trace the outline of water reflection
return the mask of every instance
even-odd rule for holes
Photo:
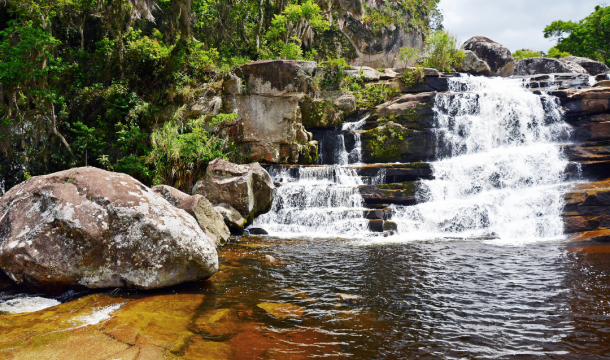
[[[98,306],[125,303],[108,322],[90,327],[104,332],[124,334],[132,327],[144,338],[158,340],[154,327],[137,325],[141,320],[153,323],[160,317],[164,326],[180,336],[169,355],[184,358],[200,358],[214,354],[213,359],[293,359],[317,357],[367,359],[493,359],[502,358],[597,359],[610,357],[610,306],[608,302],[610,278],[610,246],[577,247],[554,243],[539,243],[521,247],[496,246],[482,242],[430,242],[365,246],[353,241],[261,238],[243,238],[221,250],[221,270],[211,280],[156,292],[119,291],[95,295],[93,300],[75,300],[58,307],[56,319],[61,319],[62,306],[83,302],[78,311],[88,314],[87,301]],[[31,336],[27,327],[38,322],[34,312],[31,319],[0,316],[6,339],[0,341],[0,358],[13,333],[21,336],[13,346],[28,348],[28,336],[45,337],[41,329]],[[67,337],[84,336],[70,333]]]

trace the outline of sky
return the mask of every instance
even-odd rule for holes
[[[544,28],[555,20],[574,21],[581,20],[593,12],[596,5],[600,5],[605,0],[513,0],[509,1],[501,0],[441,0],[439,6],[444,14],[444,26],[446,30],[455,35],[463,42],[474,36],[485,36],[509,48],[512,52],[523,48],[547,52],[556,43],[549,39],[545,39],[543,33]]]

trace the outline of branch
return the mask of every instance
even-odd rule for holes
[[[61,141],[68,150],[72,156],[73,155],[74,155],[69,145],[65,139],[58,131],[56,127],[56,120],[54,108],[54,104],[52,102],[51,105],[51,116],[50,120],[47,116],[47,119],[50,123],[54,134],[59,137]]]

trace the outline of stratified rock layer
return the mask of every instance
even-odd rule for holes
[[[208,278],[218,270],[218,261],[215,244],[201,229],[193,217],[172,205],[160,196],[128,175],[109,172],[93,168],[79,168],[43,176],[35,177],[13,188],[0,199],[0,267],[15,283],[36,291],[57,292],[73,287],[101,288],[120,287],[146,289],[160,288]]]

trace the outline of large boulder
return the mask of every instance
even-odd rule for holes
[[[87,167],[32,178],[14,187],[0,199],[0,268],[16,283],[35,291],[59,292],[71,287],[155,289],[208,278],[218,270],[218,260],[215,243],[202,231],[194,218],[184,211],[175,207],[156,193],[128,175]]]
[[[216,159],[209,164],[204,178],[196,183],[193,189],[193,195],[198,194],[202,195],[215,205],[224,203],[228,204],[234,208],[250,223],[259,215],[269,211],[272,204],[275,187],[271,178],[267,172],[257,163],[245,165],[234,164],[220,159]]]
[[[516,61],[514,75],[519,76],[548,74],[563,73],[571,73],[573,72],[565,63],[553,58],[535,57],[533,58],[527,58]]]
[[[170,186],[164,185],[157,185],[151,189],[160,195],[173,205],[185,211],[195,218],[203,231],[219,246],[226,244],[230,236],[230,232],[228,228],[225,224],[222,215],[216,211],[211,203],[204,197],[200,195],[196,195],[192,196],[184,193]]]
[[[194,195],[180,204],[178,207],[184,210],[195,218],[205,232],[216,244],[221,246],[226,244],[230,236],[230,231],[225,223],[222,215],[217,212],[211,202],[202,195]]]
[[[214,209],[222,216],[227,227],[232,231],[238,234],[242,232],[244,228],[247,224],[247,220],[233,207],[227,204],[222,203],[215,206]]]
[[[610,68],[603,63],[599,62],[586,58],[573,56],[569,56],[561,59],[560,61],[566,63],[571,63],[576,64],[585,69],[589,75],[595,76],[601,74],[606,74],[610,73]]]
[[[485,37],[479,36],[474,36],[463,44],[462,49],[466,51],[470,50],[475,53],[478,58],[486,62],[489,66],[493,75],[504,77],[508,77],[513,75],[515,66],[515,61],[510,50],[498,43]]]
[[[461,66],[458,67],[457,71],[474,75],[491,76],[492,74],[491,69],[487,63],[479,58],[473,51],[467,50],[465,52],[465,57],[462,62]]]

